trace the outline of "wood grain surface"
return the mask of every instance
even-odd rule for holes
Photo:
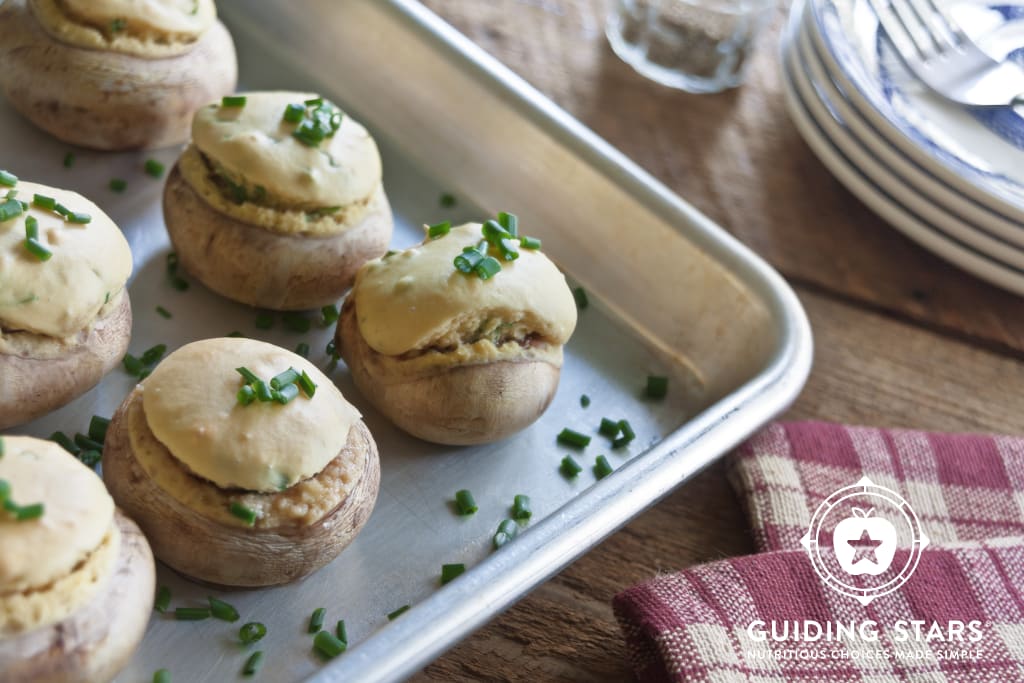
[[[794,285],[808,312],[815,334],[815,366],[806,389],[785,419],[821,419],[882,426],[1020,433],[1024,430],[1024,310],[1021,299],[966,275],[899,235],[849,194],[811,153],[785,114],[778,71],[777,49],[782,10],[762,40],[745,87],[718,96],[690,95],[663,88],[640,77],[613,55],[603,36],[604,0],[422,0],[425,4],[766,258]],[[737,500],[718,464],[689,482],[416,676],[417,681],[620,681],[632,678],[609,602],[616,592],[656,574],[754,549]]]

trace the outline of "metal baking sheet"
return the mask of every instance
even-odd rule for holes
[[[275,0],[221,0],[218,6],[238,45],[242,89],[314,89],[332,98],[374,131],[383,153],[386,188],[396,210],[395,248],[418,243],[424,221],[478,219],[500,209],[517,212],[526,231],[544,239],[545,250],[591,298],[567,351],[559,394],[545,416],[528,430],[503,442],[475,448],[449,448],[422,443],[395,430],[361,399],[342,365],[333,378],[362,412],[381,450],[383,477],[377,506],[363,533],[336,561],[302,582],[282,588],[229,593],[244,619],[267,623],[265,681],[372,681],[401,679],[417,670],[781,412],[800,391],[811,365],[811,337],[805,315],[788,285],[757,257],[419,4],[404,0],[306,0],[301,11]],[[142,174],[142,163],[151,156],[171,166],[180,149],[106,155],[77,149],[74,168],[61,166],[68,147],[42,134],[0,102],[1,165],[26,179],[74,189],[92,198],[122,226],[134,250],[132,353],[163,342],[173,349],[189,341],[237,331],[291,348],[305,340],[323,366],[330,329],[302,335],[254,328],[254,310],[221,299],[197,285],[183,294],[167,286],[164,263],[169,247],[159,207],[162,182]],[[167,667],[178,681],[222,681],[237,676],[247,655],[237,643],[237,626],[214,620],[183,624],[155,614],[139,652],[117,681],[146,681],[156,668]],[[45,437],[55,430],[85,431],[91,414],[111,415],[134,381],[118,369],[76,402],[15,432]],[[640,437],[627,452],[613,452],[600,436],[578,458],[586,470],[569,483],[556,470],[566,452],[554,439],[563,426],[594,434],[602,416],[630,419]],[[329,664],[314,655],[306,628],[311,611],[326,606],[328,625],[345,618],[352,649]],[[535,516],[513,543],[493,553],[490,539],[518,492],[531,495]],[[175,606],[202,602],[211,591],[160,567],[158,581],[172,587]],[[644,401],[639,394],[647,373],[672,376],[670,396],[663,402]],[[453,515],[449,502],[460,487],[472,489],[481,510],[468,519]],[[465,562],[468,572],[442,589],[437,583],[441,564]],[[616,473],[596,483],[590,469],[597,454],[607,454]],[[128,192],[114,195],[106,185],[113,176],[128,179]],[[413,608],[390,624],[385,615],[407,603]],[[452,210],[438,205],[442,192],[459,198]],[[175,316],[167,321],[154,311],[163,305]],[[582,393],[593,399],[589,409],[579,404]]]

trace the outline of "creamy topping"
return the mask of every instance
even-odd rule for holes
[[[213,0],[30,0],[33,11],[47,31],[61,40],[81,47],[112,50],[147,57],[169,56],[187,51],[216,21],[216,10]]]
[[[30,203],[28,212],[0,223],[0,328],[7,331],[25,331],[62,339],[76,334],[89,326],[109,303],[119,296],[132,270],[132,256],[127,242],[117,226],[96,205],[76,193],[27,182],[19,182],[16,187],[18,199]],[[56,213],[32,206],[32,198],[36,193],[54,198],[72,211],[91,214],[92,220],[86,224],[69,223]],[[39,240],[54,253],[48,261],[41,261],[27,251],[24,244],[26,236],[25,220],[27,215],[38,219]]]
[[[359,330],[368,345],[380,354],[392,356],[429,350],[457,349],[461,344],[473,344],[485,337],[499,346],[505,340],[523,341],[532,334],[548,345],[560,345],[568,341],[575,327],[577,314],[575,302],[563,275],[542,252],[522,249],[518,260],[502,263],[502,270],[489,281],[455,271],[453,260],[467,246],[475,245],[482,239],[480,223],[471,223],[454,228],[444,237],[426,241],[420,246],[370,262],[358,274],[353,291]]]
[[[44,515],[34,520],[16,521],[6,512],[0,510],[0,594],[8,594],[43,587],[68,575],[81,562],[98,548],[110,532],[114,513],[114,503],[97,475],[55,443],[35,438],[4,436],[4,456],[0,460],[0,478],[10,485],[12,500],[19,505],[44,504]]]
[[[185,346],[168,356],[142,384],[145,419],[154,436],[190,471],[224,489],[234,488],[267,492],[283,490],[320,472],[342,449],[352,425],[361,417],[357,410],[346,401],[333,383],[308,360],[271,344],[248,339],[226,338],[198,341]],[[317,386],[313,399],[301,394],[286,405],[258,401],[246,406],[238,405],[237,394],[244,381],[235,369],[244,366],[266,382],[290,367],[307,372]]]
[[[195,116],[192,129],[193,143],[207,160],[213,171],[234,186],[245,188],[246,200],[286,209],[310,211],[341,211],[350,205],[365,204],[381,184],[382,170],[380,157],[374,140],[364,127],[347,115],[343,116],[339,130],[315,146],[309,146],[292,136],[297,124],[283,121],[286,106],[318,97],[313,94],[286,92],[246,92],[247,101],[244,107],[223,107],[216,103],[203,108]]]

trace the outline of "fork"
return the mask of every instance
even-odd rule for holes
[[[961,104],[984,107],[1011,105],[1024,95],[1024,69],[1010,61],[999,62],[987,54],[971,39],[948,13],[933,0],[868,0],[900,57],[909,70],[931,90],[948,99]]]

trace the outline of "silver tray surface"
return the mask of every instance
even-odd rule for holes
[[[561,385],[549,412],[531,428],[498,444],[460,449],[429,445],[400,433],[363,401],[341,365],[333,378],[360,410],[381,448],[383,476],[377,507],[362,534],[336,561],[304,581],[287,587],[222,594],[240,610],[243,621],[183,623],[155,614],[137,656],[117,681],[147,681],[157,667],[170,669],[176,681],[223,681],[238,676],[247,654],[237,643],[237,627],[245,621],[264,621],[270,633],[259,645],[268,655],[260,680],[395,681],[414,672],[717,458],[787,406],[803,386],[811,363],[811,335],[803,310],[784,281],[753,254],[422,6],[410,0],[307,0],[301,6],[269,0],[220,0],[219,9],[238,46],[242,89],[314,90],[331,98],[375,132],[384,157],[385,183],[396,213],[395,248],[405,248],[421,240],[423,222],[479,219],[505,209],[518,214],[525,231],[543,238],[545,251],[589,294],[590,302],[567,349]],[[74,168],[60,164],[69,147],[43,135],[0,101],[1,166],[26,179],[77,190],[96,201],[124,229],[133,249],[136,269],[129,287],[135,315],[131,351],[137,354],[159,342],[173,349],[189,341],[236,331],[292,348],[304,340],[322,367],[331,330],[317,328],[304,335],[254,328],[254,310],[222,300],[196,284],[183,294],[167,286],[164,258],[169,249],[160,208],[161,183],[141,173],[143,160],[153,157],[171,166],[180,150],[105,155],[77,149]],[[134,382],[118,369],[88,394],[49,416],[10,431],[44,437],[56,430],[85,432],[91,414],[111,415]],[[328,664],[313,653],[306,625],[316,607],[327,607],[327,626],[345,618],[352,649]],[[535,515],[513,543],[494,553],[490,539],[518,492],[531,496]],[[572,455],[586,468],[572,483],[558,474],[558,463],[568,451],[554,442],[565,426],[596,435],[589,449]],[[595,430],[603,416],[629,419],[639,436],[627,452],[612,451]],[[158,581],[173,588],[173,605],[200,604],[211,591],[160,567]],[[448,503],[459,488],[471,489],[481,510],[470,518],[455,517]],[[647,374],[670,375],[670,395],[658,403],[640,395]],[[437,584],[441,564],[465,562],[468,572],[443,588]],[[597,483],[590,470],[596,455],[605,453],[617,471]],[[113,176],[130,181],[123,196],[110,192],[106,185]],[[456,208],[442,209],[437,198],[449,191],[459,199]],[[385,615],[408,603],[413,608],[391,623]],[[175,315],[168,321],[154,312],[159,304]],[[593,400],[588,409],[579,404],[582,393]]]

